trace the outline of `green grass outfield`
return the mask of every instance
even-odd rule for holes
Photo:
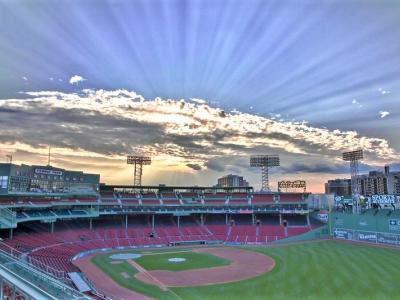
[[[147,270],[158,270],[179,271],[195,269],[214,267],[229,265],[230,261],[207,253],[185,252],[174,252],[170,253],[166,253],[145,255],[135,260],[137,263]],[[172,263],[168,261],[168,259],[177,257],[186,259],[186,261],[177,263]]]
[[[332,241],[322,241],[311,243],[285,245],[268,248],[258,247],[246,249],[263,253],[272,257],[276,262],[276,266],[271,272],[255,278],[233,283],[200,287],[172,288],[170,292],[165,292],[154,286],[148,285],[134,279],[124,280],[120,274],[122,270],[131,274],[137,272],[129,264],[111,265],[109,255],[101,254],[93,258],[93,262],[97,265],[117,282],[124,286],[145,294],[156,299],[280,299],[321,299],[325,300],[332,299],[400,299],[400,250],[386,249],[363,245],[343,243]]]

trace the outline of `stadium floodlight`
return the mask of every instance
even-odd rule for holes
[[[363,159],[363,152],[362,148],[357,150],[343,153],[342,157],[344,161],[349,161],[350,163],[351,186],[353,199],[354,199],[356,204],[355,207],[353,204],[353,210],[358,211],[358,199],[360,191],[359,192],[358,179],[358,161],[362,159]]]
[[[360,149],[358,150],[348,152],[344,152],[343,155],[343,160],[346,161],[350,161],[359,160],[363,159],[363,150]]]
[[[127,156],[127,164],[133,164],[134,166],[134,186],[141,186],[141,183],[143,171],[143,165],[150,165],[151,163],[151,157],[138,155],[131,155]]]
[[[264,191],[270,191],[269,184],[269,178],[268,174],[269,168],[273,167],[280,166],[280,160],[278,155],[254,155],[250,157],[250,166],[253,167],[257,167],[261,168],[262,179],[261,186],[261,190]]]
[[[359,194],[358,181],[357,183],[358,175],[358,161],[362,159],[363,159],[363,150],[359,149],[354,151],[346,152],[343,153],[342,157],[344,161],[349,161],[350,163],[350,170],[351,180],[352,194],[355,195]]]

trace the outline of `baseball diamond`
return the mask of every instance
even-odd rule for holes
[[[396,299],[400,289],[396,282],[400,272],[400,254],[397,249],[374,247],[362,244],[354,244],[327,240],[329,241],[297,242],[269,247],[202,247],[178,249],[164,249],[144,250],[141,258],[127,261],[123,264],[113,265],[109,253],[96,253],[79,259],[74,262],[95,285],[99,285],[115,299],[147,299],[146,297],[157,299],[265,299],[264,295],[268,295],[268,299],[359,299],[368,293],[370,299]],[[193,254],[206,253],[230,262],[217,267],[211,261],[208,268],[205,261],[199,269],[189,266],[178,271],[174,268],[175,264],[171,264],[171,268],[166,267],[165,260],[169,257],[189,257]],[[375,266],[367,263],[372,260],[378,260],[382,268],[378,271]],[[131,275],[128,279],[123,277],[120,272],[126,272]],[[316,288],[323,284],[324,289]],[[152,256],[157,263],[152,263]],[[201,258],[193,255],[193,259]],[[147,259],[139,263],[143,257]],[[160,267],[156,268],[159,261]],[[384,295],[380,290],[385,290]],[[379,290],[375,286],[380,286]]]

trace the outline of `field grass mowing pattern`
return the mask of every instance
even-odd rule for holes
[[[96,264],[117,282],[123,286],[143,293],[156,299],[199,299],[209,299],[213,300],[226,299],[241,300],[245,299],[300,300],[329,300],[333,299],[356,300],[390,300],[400,299],[400,250],[388,249],[330,241],[323,241],[313,243],[295,244],[268,248],[262,247],[245,249],[259,252],[271,256],[276,262],[275,268],[270,272],[254,278],[234,283],[198,287],[176,288],[171,289],[178,295],[178,297],[169,292],[164,292],[157,287],[145,284],[133,278],[126,280],[121,277],[120,272],[136,273],[135,269],[126,263],[118,265],[111,265],[107,255],[98,255],[93,260]],[[181,256],[174,253],[174,257]]]

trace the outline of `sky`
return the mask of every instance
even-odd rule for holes
[[[46,164],[49,144],[52,150],[52,166],[101,173],[101,182],[127,184],[133,182],[133,168],[125,163],[128,154],[143,154],[152,156],[152,165],[144,168],[143,184],[200,185],[213,185],[221,175],[242,174],[256,189],[260,187],[261,171],[249,167],[249,156],[256,154],[279,154],[282,166],[270,170],[271,187],[275,190],[278,180],[306,179],[309,191],[323,193],[325,180],[349,177],[349,167],[341,158],[341,152],[363,148],[365,155],[360,171],[381,170],[386,163],[394,170],[400,170],[400,2],[384,0],[310,1],[202,0],[66,1],[0,0],[0,162],[11,154],[15,163]]]

